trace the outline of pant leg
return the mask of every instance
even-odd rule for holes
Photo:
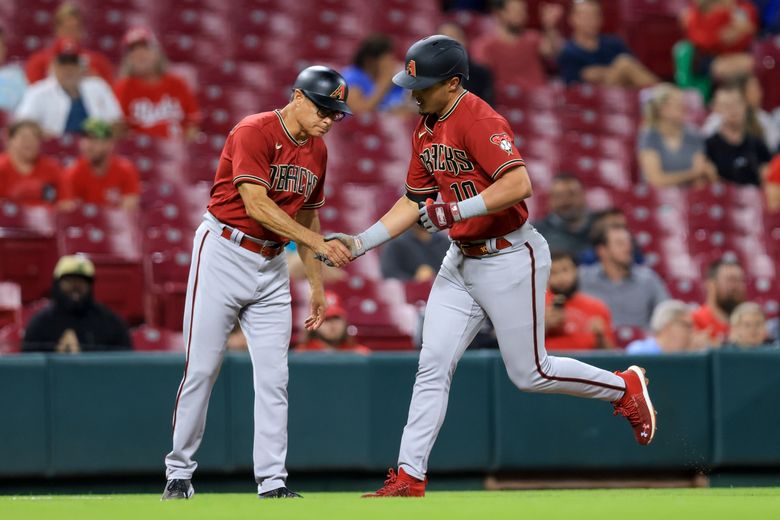
[[[452,378],[458,362],[478,331],[485,318],[482,310],[469,293],[459,271],[458,257],[453,246],[449,252],[433,285],[426,307],[423,329],[423,343],[407,422],[402,437],[398,463],[408,474],[421,479],[425,477],[429,456],[445,417]]]
[[[622,397],[625,387],[624,382],[617,375],[570,358],[548,356],[544,344],[544,332],[545,293],[551,264],[549,249],[543,237],[530,226],[524,226],[521,238],[522,242],[515,243],[511,252],[478,260],[466,260],[466,281],[473,284],[472,294],[483,307],[494,325],[501,353],[511,380],[519,389],[536,392],[557,393],[613,401]]]
[[[258,292],[255,302],[245,307],[241,317],[241,327],[246,337],[253,367],[254,405],[254,429],[253,452],[254,472],[259,494],[285,486],[287,475],[285,465],[288,435],[287,427],[288,413],[288,350],[291,338],[291,302],[286,260],[283,255],[267,262],[259,275]]]
[[[213,385],[217,378],[224,354],[226,341],[236,319],[239,308],[241,269],[235,265],[235,260],[219,241],[224,239],[216,237],[213,231],[201,224],[195,235],[192,259],[187,289],[183,333],[186,350],[186,358],[184,374],[178,390],[173,416],[173,449],[165,458],[167,479],[190,479],[198,465],[193,457],[199,447],[204,433],[208,406]],[[221,266],[233,264],[232,274]]]

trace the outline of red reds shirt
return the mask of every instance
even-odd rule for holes
[[[38,51],[29,57],[25,66],[25,71],[30,84],[46,78],[49,74],[49,67],[54,56],[52,46]],[[109,84],[113,83],[113,67],[110,60],[103,54],[97,51],[82,49],[81,55],[87,69],[88,75],[99,76]]]
[[[31,172],[23,174],[16,169],[7,153],[2,153],[0,157],[0,199],[8,199],[20,204],[37,205],[52,203],[61,198],[60,193],[62,182],[60,165],[56,160],[50,157],[42,156],[37,160]]]
[[[66,170],[62,198],[66,200],[76,199],[84,203],[89,203],[107,206],[121,206],[123,196],[138,195],[140,191],[138,171],[129,159],[113,155],[109,159],[108,166],[104,174],[97,173],[86,158],[79,158],[71,167]]]
[[[416,127],[413,136],[413,152],[407,176],[406,188],[410,194],[430,194],[433,199],[439,191],[444,202],[455,202],[475,196],[483,191],[510,169],[525,165],[523,160],[513,143],[514,137],[507,121],[482,100],[465,90],[457,99],[450,110],[439,118],[436,114],[423,117]],[[528,211],[524,201],[511,207],[489,215],[470,218],[454,224],[450,231],[450,237],[454,240],[471,241],[502,236],[520,227],[528,219]]]
[[[729,324],[721,320],[712,310],[708,305],[702,305],[692,313],[693,324],[696,331],[706,331],[710,339],[714,345],[718,345],[724,341],[728,335],[729,329]]]
[[[114,87],[116,96],[126,117],[129,128],[134,131],[162,138],[181,137],[184,126],[197,124],[200,119],[199,108],[195,97],[185,82],[177,76],[165,73],[158,81],[148,81],[133,77],[128,77],[118,81]]]
[[[604,327],[604,333],[613,345],[615,340],[612,330],[611,314],[607,306],[601,300],[580,292],[577,292],[564,303],[565,322],[560,328],[547,331],[545,337],[545,345],[547,350],[591,350],[597,348],[598,342],[596,335],[592,329],[592,320],[599,319],[603,321]],[[553,297],[552,293],[548,291],[546,295],[546,304],[550,305]]]
[[[748,2],[739,0],[734,7],[725,5],[714,7],[704,12],[699,8],[694,7],[690,9],[686,23],[689,38],[695,46],[705,52],[718,55],[733,52],[742,52],[749,51],[755,32],[746,34],[736,42],[726,43],[721,40],[721,32],[732,23],[732,17],[743,17],[751,21],[754,28],[757,27],[757,16],[755,7]]]
[[[247,116],[230,131],[220,158],[208,208],[212,215],[225,224],[236,228],[253,237],[278,242],[287,242],[284,238],[262,227],[260,223],[249,217],[237,188],[240,183],[257,184],[266,187],[269,198],[292,218],[301,209],[316,209],[324,205],[323,190],[327,158],[327,151],[323,139],[311,138],[298,142],[284,124],[280,110]]]

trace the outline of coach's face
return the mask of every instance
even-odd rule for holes
[[[307,136],[316,137],[320,137],[326,134],[330,129],[340,113],[320,108],[300,91],[296,91],[294,102],[297,113],[297,119],[303,131]]]

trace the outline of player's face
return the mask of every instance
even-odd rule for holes
[[[15,154],[20,157],[25,161],[30,162],[34,161],[39,156],[41,145],[41,136],[37,130],[31,126],[24,126],[19,128],[9,142],[9,148]]]
[[[425,89],[412,90],[412,99],[417,105],[418,111],[421,115],[436,114],[442,114],[448,106],[457,90],[458,80],[449,79],[445,81],[439,82]]]
[[[300,104],[301,109],[299,112],[299,122],[307,135],[313,137],[320,137],[326,134],[335,122],[342,120],[344,116],[343,112],[334,111],[320,107],[301,93]]]

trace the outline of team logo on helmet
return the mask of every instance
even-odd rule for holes
[[[406,71],[409,76],[416,77],[416,64],[415,60],[410,60],[407,65],[406,67]]]
[[[513,146],[511,139],[507,133],[492,134],[490,138],[491,143],[495,144],[509,155],[511,155]]]
[[[345,85],[341,84],[330,94],[330,98],[335,98],[343,101],[345,98]]]

